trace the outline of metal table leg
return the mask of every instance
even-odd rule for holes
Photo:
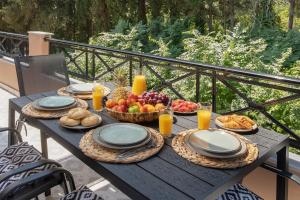
[[[41,143],[42,154],[44,158],[48,158],[48,152],[47,139],[48,137],[46,133],[42,131],[40,131]]]
[[[8,122],[8,127],[12,129],[15,129],[15,110],[11,107],[10,103],[9,105]],[[16,140],[15,135],[13,132],[9,131],[8,134],[8,143],[9,147],[11,145],[16,144]]]
[[[285,178],[278,175],[277,176],[277,182],[276,195],[276,199],[279,200],[287,200],[288,198],[288,180]],[[289,159],[289,155],[288,146],[286,146],[277,152],[277,168],[281,170],[288,171]]]

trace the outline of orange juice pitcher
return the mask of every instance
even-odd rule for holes
[[[93,109],[98,112],[102,111],[103,107],[103,102],[102,104],[104,94],[104,90],[103,86],[99,84],[95,84],[95,87],[94,85],[92,94],[93,102]]]
[[[140,74],[141,75],[135,75],[132,87],[132,93],[136,95],[140,95],[147,90],[146,76],[145,78],[145,76]]]

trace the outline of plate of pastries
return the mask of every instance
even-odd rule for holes
[[[257,124],[251,119],[249,117],[242,115],[238,115],[234,114],[232,115],[228,115],[218,116],[215,121],[216,125],[224,129],[236,132],[249,132],[254,130],[258,128]]]
[[[94,114],[87,110],[82,108],[74,108],[69,111],[68,114],[60,118],[59,122],[61,126],[66,128],[78,130],[84,129],[88,129],[96,127],[101,124],[102,120],[102,118],[98,115]]]

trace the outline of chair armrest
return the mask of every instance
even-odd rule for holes
[[[0,199],[4,199],[8,198],[11,194],[22,195],[27,195],[22,193],[24,192],[15,192],[19,189],[21,188],[23,189],[27,187],[25,186],[32,187],[30,188],[30,192],[33,196],[29,198],[32,198],[46,191],[51,188],[45,188],[44,187],[45,191],[41,191],[40,189],[37,189],[37,191],[34,191],[35,188],[42,188],[40,184],[50,185],[49,184],[49,182],[54,181],[53,177],[57,175],[58,175],[64,179],[61,181],[65,181],[65,177],[67,178],[71,190],[76,190],[74,180],[72,174],[68,171],[60,167],[57,168],[54,168],[37,173],[30,176],[22,179],[11,184],[4,189],[0,194]],[[17,197],[13,198],[19,199],[21,199]]]
[[[300,177],[287,171],[284,171],[277,168],[276,167],[269,164],[264,163],[263,165],[262,163],[262,166],[263,168],[273,172],[285,178],[287,178],[295,182],[299,185],[300,185]]]
[[[18,130],[10,128],[4,127],[0,127],[0,132],[9,131],[11,131],[15,133],[20,134],[20,132]]]
[[[57,166],[55,167],[60,167],[62,166],[58,163],[52,160],[47,159],[44,159],[34,162],[23,165],[15,169],[11,170],[4,174],[0,175],[0,183],[13,176],[20,173],[34,169],[47,164],[52,164]]]

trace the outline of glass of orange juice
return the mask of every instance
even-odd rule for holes
[[[212,108],[211,104],[207,103],[201,103],[201,105],[197,112],[198,125],[198,129],[203,130],[208,130],[210,128],[210,124],[211,118]]]
[[[160,113],[159,118],[159,130],[162,136],[166,138],[171,136],[172,135],[173,121],[173,112],[171,110],[167,109]]]
[[[147,90],[147,86],[146,79],[145,75],[142,74],[142,72],[140,72],[134,76],[134,78],[132,88],[132,93],[136,95],[140,95]]]
[[[92,93],[93,109],[97,112],[99,112],[103,110],[103,102],[104,92],[104,88],[101,84],[97,83],[94,83],[94,85]]]

